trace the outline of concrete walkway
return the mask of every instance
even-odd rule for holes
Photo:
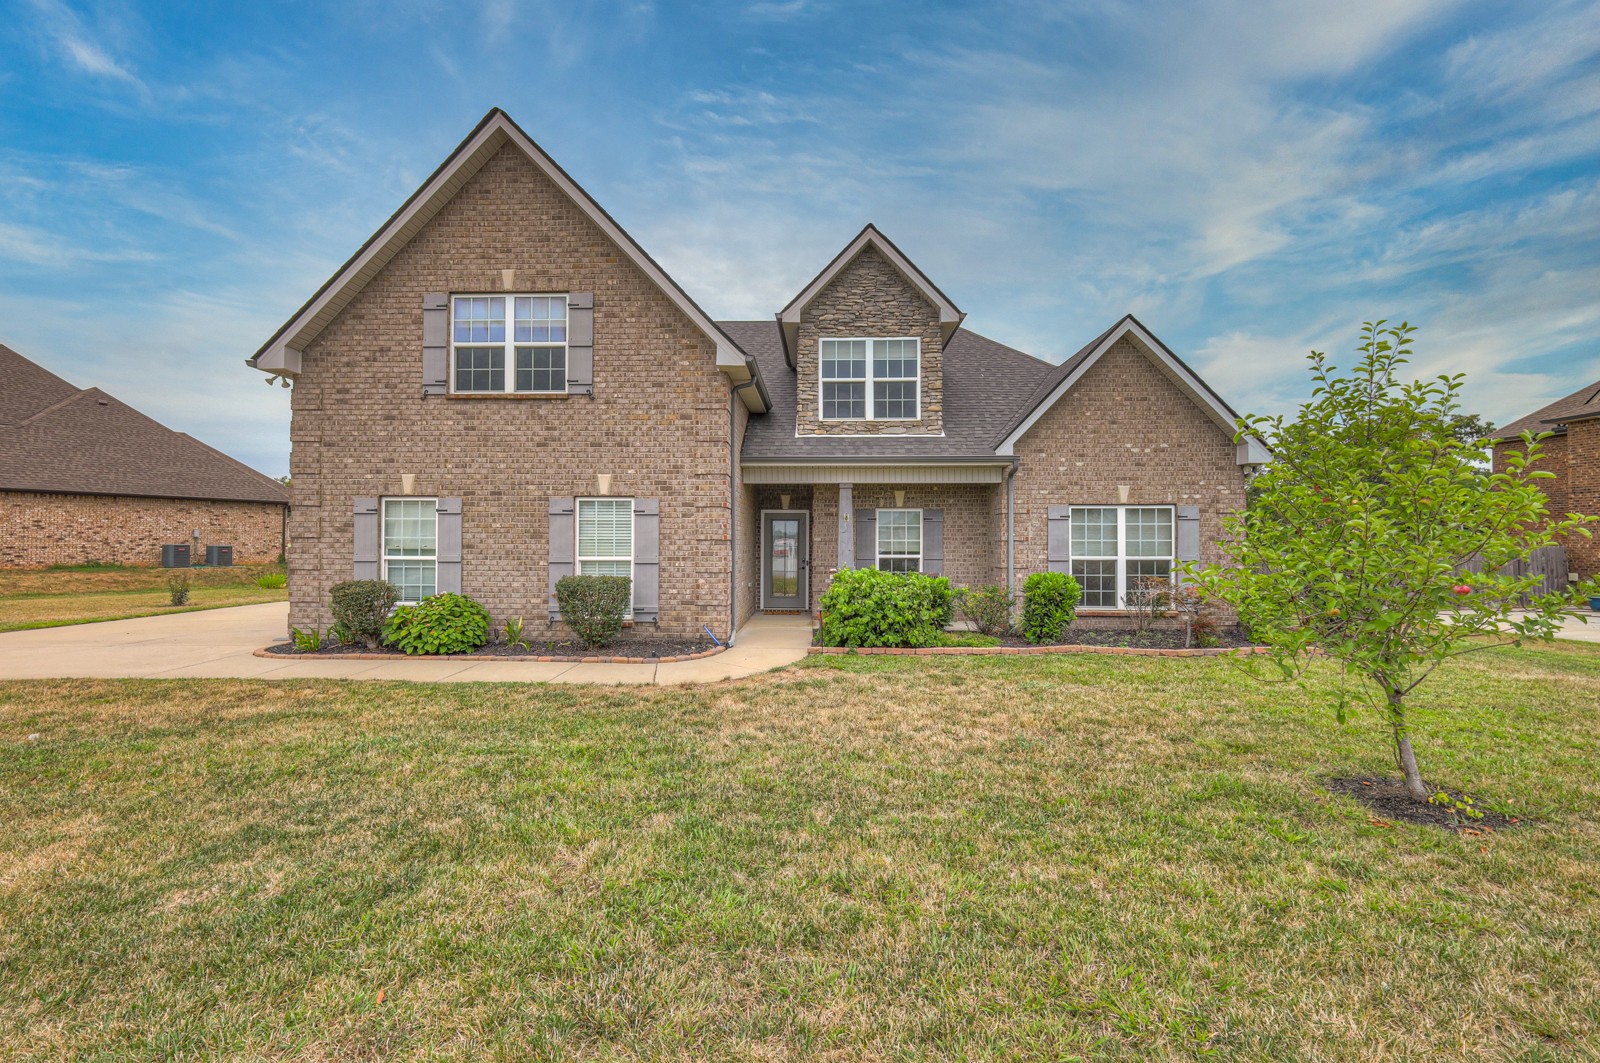
[[[1587,623],[1576,619],[1568,619],[1564,622],[1558,638],[1562,639],[1589,642],[1600,642],[1600,613],[1595,613],[1585,610],[1584,614],[1587,618]]]
[[[254,657],[254,651],[281,639],[287,627],[287,603],[272,603],[36,630],[0,633],[0,679],[96,677],[119,678],[351,678],[429,682],[536,682],[659,685],[706,683],[747,676],[796,662],[805,656],[811,633],[809,618],[802,616],[756,616],[740,630],[735,646],[724,653],[694,661],[661,664],[595,664],[489,660],[480,661],[405,659],[391,661],[278,659]]]

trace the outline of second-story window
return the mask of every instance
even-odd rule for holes
[[[505,393],[558,394],[566,392],[567,297],[563,295],[458,295],[452,300],[452,389],[458,393]]]
[[[822,420],[917,420],[920,416],[920,340],[914,337],[865,339],[824,338],[819,343],[820,412]]]

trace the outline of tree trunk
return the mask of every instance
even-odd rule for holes
[[[1405,718],[1405,709],[1402,693],[1390,688],[1386,691],[1389,719],[1394,740],[1397,762],[1403,774],[1406,787],[1412,800],[1424,804],[1430,797],[1421,776],[1410,740]]]

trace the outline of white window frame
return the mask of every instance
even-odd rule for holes
[[[634,499],[614,496],[577,497],[574,501],[574,570],[576,575],[584,575],[583,567],[585,562],[603,562],[612,563],[625,560],[628,564],[628,576],[630,583],[630,599],[625,619],[633,619],[636,584],[635,579],[637,544],[636,534],[637,526],[636,504]],[[612,555],[597,555],[585,556],[582,552],[582,505],[587,502],[600,502],[627,503],[630,526],[629,540],[631,551],[628,556]]]
[[[437,497],[413,496],[387,496],[380,499],[379,520],[380,575],[383,580],[389,581],[389,567],[391,560],[409,562],[432,560],[434,564],[434,593],[438,594],[438,501]],[[398,502],[430,503],[434,513],[434,553],[431,559],[415,555],[391,555],[387,548],[387,508],[389,504]],[[396,605],[415,605],[422,599],[399,599]]]
[[[885,508],[875,510],[874,538],[874,566],[882,571],[884,558],[890,558],[903,561],[914,556],[916,563],[915,571],[921,573],[925,554],[923,509]],[[917,530],[917,551],[915,555],[905,554],[882,554],[883,538],[883,517],[885,513],[899,514],[903,513],[915,515],[916,519],[914,523]]]
[[[920,336],[825,336],[819,338],[817,350],[818,401],[817,414],[819,422],[844,423],[866,421],[914,422],[921,420],[921,353]],[[822,375],[822,344],[826,342],[862,342],[866,344],[865,377],[837,378],[825,379]],[[916,375],[912,377],[877,377],[874,373],[874,343],[884,341],[909,341],[916,344]],[[828,383],[862,383],[865,391],[865,416],[861,418],[824,417],[823,386]],[[911,382],[915,383],[916,403],[915,415],[910,417],[894,417],[878,416],[875,407],[875,384],[879,382]]]
[[[491,293],[461,293],[451,295],[449,307],[449,390],[451,394],[472,395],[516,394],[521,395],[562,395],[568,393],[568,374],[570,370],[570,312],[569,293],[510,292]],[[500,344],[493,341],[459,341],[459,347],[475,349],[501,347],[504,361],[504,387],[501,391],[483,390],[460,390],[457,386],[457,342],[455,338],[456,305],[462,299],[502,299],[506,301],[505,338]],[[517,299],[548,299],[559,300],[563,309],[567,337],[560,341],[519,341],[515,339]],[[520,348],[563,350],[563,366],[560,389],[516,389],[516,352]]]
[[[1128,562],[1167,561],[1169,584],[1174,578],[1176,567],[1176,540],[1177,532],[1175,507],[1170,505],[1104,505],[1085,504],[1072,506],[1069,511],[1069,549],[1068,573],[1072,572],[1073,563],[1080,561],[1115,561],[1116,604],[1112,606],[1082,604],[1080,608],[1090,610],[1127,610]],[[1128,552],[1128,511],[1159,510],[1169,513],[1172,554],[1165,556],[1147,556],[1129,557]],[[1072,548],[1071,529],[1077,526],[1079,512],[1088,509],[1104,509],[1117,511],[1117,538],[1115,555],[1077,555]]]

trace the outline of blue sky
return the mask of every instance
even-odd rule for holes
[[[1366,317],[1406,318],[1419,326],[1418,371],[1468,373],[1471,407],[1501,423],[1600,377],[1600,0],[1457,2],[1446,0],[896,3],[759,0],[747,3],[429,3],[412,0],[242,4],[0,0],[0,341],[84,386],[96,385],[274,475],[287,471],[288,396],[241,363],[383,221],[492,105],[506,108],[716,317],[770,316],[867,221],[875,221],[954,298],[975,330],[1056,361],[1132,310],[1240,409],[1284,411],[1306,395],[1303,355],[1313,347],[1344,355]]]

